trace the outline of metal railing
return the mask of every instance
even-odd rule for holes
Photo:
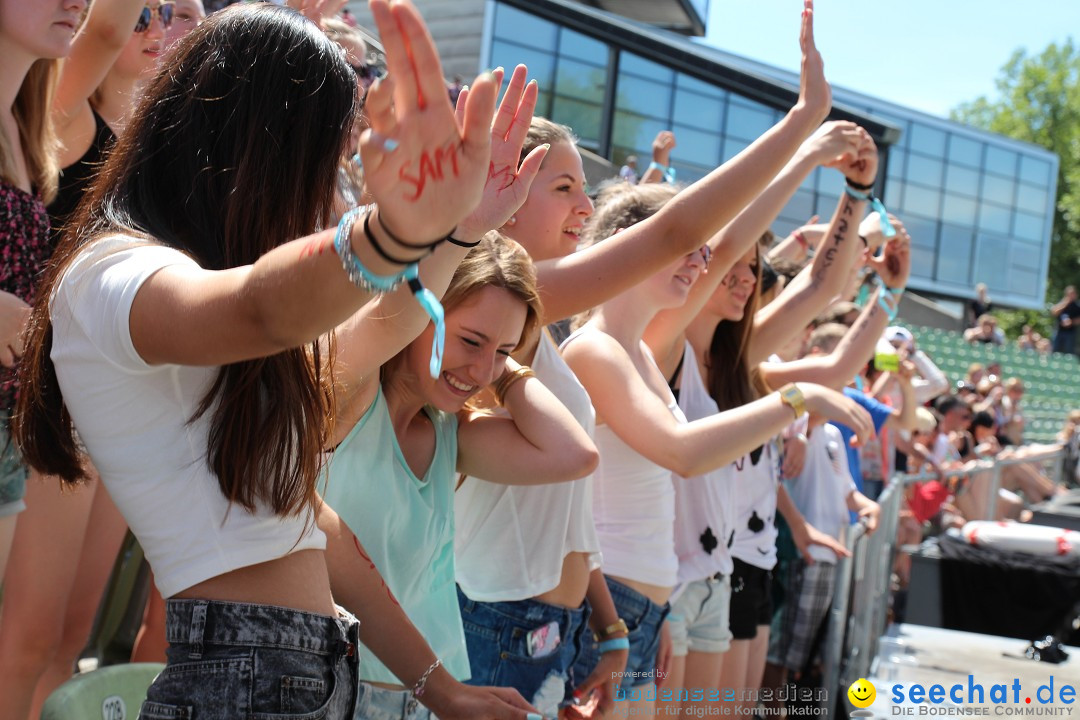
[[[1049,478],[1059,485],[1063,477],[1065,450],[1057,446],[1046,446],[1045,452],[1033,452],[1025,456],[999,460],[981,460],[940,475],[931,472],[893,476],[877,500],[881,508],[878,527],[871,536],[862,523],[852,526],[846,539],[846,546],[851,556],[838,558],[835,588],[823,654],[825,686],[828,690],[827,715],[833,716],[848,686],[857,679],[869,675],[880,637],[886,632],[888,622],[892,568],[897,551],[896,542],[901,510],[904,506],[905,488],[913,483],[972,476],[984,472],[990,473],[985,496],[986,517],[968,519],[993,519],[1003,472],[1009,466],[1026,463],[1050,463]]]

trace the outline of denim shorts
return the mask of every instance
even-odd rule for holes
[[[140,720],[352,720],[357,693],[358,656],[358,622],[346,613],[336,618],[273,606],[200,600],[168,600],[166,613],[167,665],[149,689],[139,716]]]
[[[574,674],[575,664],[592,638],[588,625],[589,611],[586,604],[576,610],[532,600],[497,602],[478,602],[470,599],[458,588],[458,595],[472,675],[469,685],[513,687],[546,717],[556,717],[561,706],[569,704],[574,687],[588,676]],[[560,643],[555,651],[542,657],[531,657],[528,645],[528,634],[552,622],[558,622]]]
[[[410,690],[392,690],[375,686],[361,682],[354,716],[354,720],[434,720],[434,717],[428,709],[413,698]]]
[[[679,657],[686,656],[689,651],[717,654],[726,652],[730,647],[732,636],[729,626],[729,616],[731,593],[730,576],[721,575],[690,582],[672,605],[668,621],[674,656]]]
[[[646,685],[655,681],[656,660],[659,648],[661,626],[670,610],[666,603],[661,607],[640,593],[617,581],[605,576],[608,587],[618,615],[626,622],[630,647],[624,678],[620,685],[622,689]],[[585,652],[575,668],[575,673],[584,678],[596,667],[600,659],[598,644],[590,634]]]
[[[12,441],[9,430],[9,420],[6,414],[0,414],[0,518],[17,514],[26,508],[23,498],[25,494],[26,482],[29,472],[16,446]]]

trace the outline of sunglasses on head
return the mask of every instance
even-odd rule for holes
[[[158,7],[152,7],[148,5],[144,5],[133,32],[140,33],[147,31],[153,21],[153,15],[156,12],[160,18],[164,28],[169,28],[173,22],[175,9],[175,4],[171,0],[167,0],[159,3]]]
[[[355,65],[349,64],[354,72],[358,80],[362,82],[365,87],[369,86],[379,77],[380,73],[379,68],[371,64],[363,64]]]
[[[707,245],[702,245],[696,252],[701,255],[703,261],[704,267],[707,271],[712,255],[712,251],[711,247]]]

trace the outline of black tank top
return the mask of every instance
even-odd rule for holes
[[[116,136],[101,116],[92,110],[95,123],[95,133],[91,144],[83,156],[74,163],[61,171],[56,197],[48,208],[51,227],[50,243],[55,248],[59,240],[65,223],[71,216],[94,178],[104,163],[108,151],[115,142]]]

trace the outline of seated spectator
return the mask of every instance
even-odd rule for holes
[[[969,365],[965,379],[965,383],[975,388],[979,382],[986,374],[985,366],[977,362]]]
[[[996,318],[989,314],[985,314],[979,317],[975,327],[970,328],[964,332],[964,340],[970,343],[977,344],[1003,345],[1004,341],[998,328]]]
[[[1002,416],[1000,420],[999,434],[1006,438],[1010,445],[1022,445],[1025,425],[1025,419],[1020,409],[1020,403],[1025,392],[1024,382],[1018,377],[1011,377],[1004,383],[1004,395],[1002,399]]]
[[[1017,347],[1022,350],[1036,350],[1038,341],[1042,339],[1040,334],[1034,331],[1031,325],[1024,325],[1021,333],[1017,340]]]

